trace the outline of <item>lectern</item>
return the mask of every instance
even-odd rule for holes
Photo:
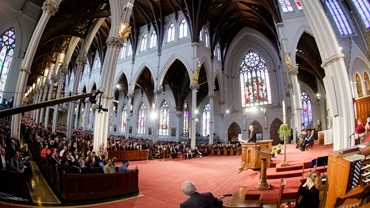
[[[265,152],[267,151],[260,150],[258,153],[259,158],[262,162],[261,163],[260,176],[260,180],[258,184],[256,186],[257,189],[262,190],[267,190],[271,188],[270,184],[267,183],[267,162],[271,160],[272,154],[269,152]]]
[[[260,169],[261,167],[262,161],[259,155],[259,151],[261,150],[265,152],[271,152],[272,144],[272,140],[262,140],[264,141],[252,142],[242,142],[242,158],[243,167],[246,169]],[[270,162],[271,156],[270,159],[266,159],[266,168],[270,168]]]

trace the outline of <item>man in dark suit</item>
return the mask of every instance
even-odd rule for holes
[[[302,143],[301,147],[301,151],[305,151],[306,145],[307,144],[308,144],[312,147],[314,143],[315,135],[314,136],[315,130],[313,129],[311,129],[309,134],[307,134],[307,135],[303,142]]]
[[[254,126],[252,125],[249,126],[250,133],[249,134],[249,138],[248,142],[256,142],[256,133],[254,129]]]
[[[214,197],[212,193],[208,192],[204,193],[200,193],[196,191],[196,188],[193,182],[189,181],[185,181],[182,185],[182,190],[186,195],[190,196],[190,198],[180,204],[180,208],[205,208],[222,207],[223,202],[220,200]]]

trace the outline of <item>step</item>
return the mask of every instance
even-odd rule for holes
[[[300,165],[294,165],[286,166],[276,167],[276,172],[281,172],[295,170],[302,170],[303,166],[302,164]]]

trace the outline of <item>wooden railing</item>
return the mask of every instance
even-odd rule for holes
[[[108,150],[108,154],[109,158],[111,158],[116,157],[118,161],[128,160],[132,161],[137,160],[144,160],[148,159],[148,151],[146,150],[121,150],[123,151],[117,150]]]
[[[62,194],[65,200],[69,202],[84,201],[107,199],[115,197],[125,196],[139,193],[138,182],[138,172],[137,170],[125,173],[120,173],[106,174],[102,173],[92,174],[63,174],[63,190]]]

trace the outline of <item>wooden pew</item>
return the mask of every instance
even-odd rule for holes
[[[30,199],[30,197],[28,189],[26,183],[26,178],[24,174],[20,172],[12,170],[0,168],[0,191],[10,194],[14,196],[23,198],[28,199]]]
[[[137,160],[144,160],[148,159],[148,151],[146,150],[121,150],[123,151],[117,150],[108,150],[108,154],[109,158],[111,158],[116,157],[118,161],[128,160],[132,161]]]

